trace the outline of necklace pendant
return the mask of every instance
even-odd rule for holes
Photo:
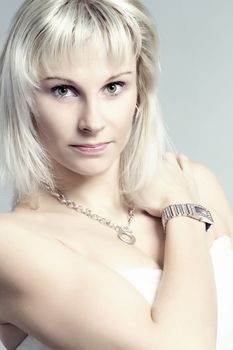
[[[134,235],[132,234],[132,230],[130,230],[128,226],[122,226],[120,230],[117,235],[119,239],[128,244],[132,244],[131,245],[135,243],[136,239]]]

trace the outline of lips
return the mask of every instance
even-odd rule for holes
[[[90,148],[96,148],[100,147],[109,143],[110,142],[102,142],[104,143],[92,144],[84,144],[70,145],[73,147]]]
[[[100,142],[102,143],[92,144],[83,144],[71,145],[74,151],[78,152],[84,155],[93,156],[104,154],[107,149],[110,142]]]

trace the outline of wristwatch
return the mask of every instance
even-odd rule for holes
[[[189,203],[184,203],[186,204],[174,204],[170,205],[163,210],[162,217],[162,224],[165,231],[166,227],[167,221],[175,217],[180,216],[186,216],[200,221],[205,223],[206,227],[206,232],[214,222],[211,213],[204,207],[202,205]]]

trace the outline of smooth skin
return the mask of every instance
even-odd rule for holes
[[[232,234],[233,221],[231,208],[216,177],[206,166],[191,161],[182,155],[167,153],[160,174],[141,193],[144,203],[141,210],[137,212],[132,227],[137,240],[135,246],[129,246],[117,239],[115,232],[63,206],[47,193],[41,193],[38,199],[39,208],[33,211],[28,204],[18,205],[13,212],[0,215],[0,312],[2,340],[7,348],[13,350],[28,333],[55,350],[121,350],[174,350],[174,344],[181,350],[214,350],[216,337],[216,294],[209,250],[212,241],[222,234]],[[119,157],[129,137],[135,109],[137,95],[136,80],[136,63],[130,54],[122,67],[115,67],[100,48],[96,51],[100,53],[92,59],[93,48],[87,48],[86,55],[75,57],[72,65],[61,61],[54,69],[54,74],[67,80],[46,79],[46,72],[42,72],[42,89],[36,93],[38,124],[38,132],[52,159],[57,179],[67,196],[91,208],[99,214],[111,218],[114,222],[125,223],[126,208],[121,204],[117,188]],[[164,268],[163,277],[157,301],[152,307],[136,289],[116,271],[128,267]],[[164,207],[175,202],[195,202],[206,206],[211,212],[215,221],[214,227],[206,234],[203,223],[187,218],[177,218],[169,221],[165,236],[161,223],[161,214]],[[97,157],[90,157],[73,151],[70,144],[95,142],[112,141],[105,153]],[[108,78],[121,72],[132,72],[121,76],[119,80],[127,85],[122,89],[117,84],[108,86]],[[68,79],[73,81],[72,89],[63,89]],[[61,83],[63,88],[53,89]]]

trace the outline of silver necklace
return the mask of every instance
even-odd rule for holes
[[[56,187],[56,191],[53,191],[50,186],[49,187],[46,183],[45,186],[48,192],[53,196],[62,204],[66,205],[68,208],[73,209],[78,212],[85,215],[89,218],[97,221],[101,224],[113,229],[117,232],[117,237],[122,241],[126,243],[131,245],[135,243],[136,239],[130,227],[131,222],[134,216],[135,209],[129,209],[128,212],[127,225],[123,226],[118,225],[112,222],[111,220],[101,216],[95,213],[90,209],[74,202],[65,197],[63,193],[57,188]]]

